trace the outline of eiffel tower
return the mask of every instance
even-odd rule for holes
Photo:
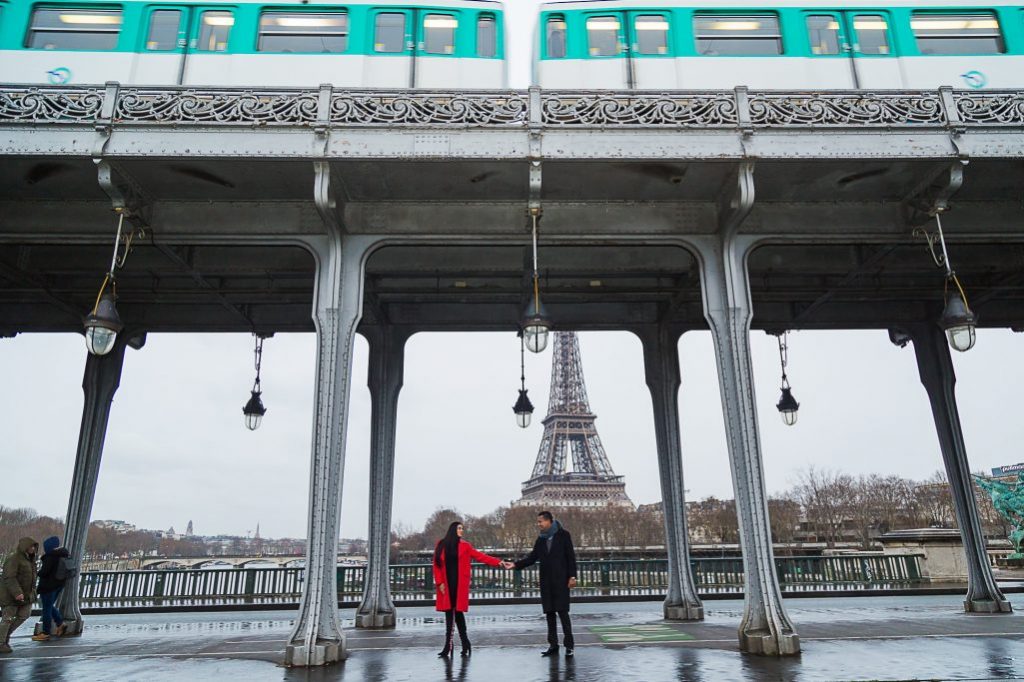
[[[514,505],[519,506],[566,508],[596,508],[611,505],[635,508],[625,491],[624,477],[615,475],[596,430],[596,415],[591,412],[584,379],[578,338],[576,332],[556,332],[555,336],[548,413],[543,422],[545,427],[531,479],[523,483],[522,496]],[[567,471],[567,461],[571,452],[572,472]]]

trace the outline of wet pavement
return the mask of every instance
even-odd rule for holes
[[[255,682],[266,680],[328,680],[396,682],[434,680],[577,680],[581,682],[617,682],[621,680],[790,680],[1024,679],[1024,613],[1001,615],[966,615],[957,596],[921,596],[802,599],[787,600],[787,608],[802,638],[803,652],[799,657],[780,659],[739,654],[735,634],[742,611],[742,601],[705,602],[707,618],[703,623],[669,623],[660,619],[660,603],[577,604],[572,610],[577,642],[576,658],[543,659],[544,622],[537,606],[472,606],[467,622],[474,647],[473,657],[446,662],[435,655],[442,645],[443,623],[429,607],[402,607],[397,628],[391,631],[356,631],[350,618],[345,621],[350,656],[345,663],[319,669],[284,669],[279,663],[293,613],[288,611],[231,613],[106,615],[88,617],[84,636],[41,643],[30,642],[31,628],[26,623],[13,638],[14,653],[0,657],[0,679],[5,681],[71,680],[202,680],[229,678]]]

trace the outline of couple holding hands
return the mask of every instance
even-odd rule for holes
[[[561,621],[567,658],[574,655],[574,642],[569,614],[570,591],[576,584],[576,558],[571,536],[548,511],[541,511],[537,517],[538,537],[531,552],[517,561],[504,561],[478,551],[463,538],[464,529],[462,523],[457,521],[450,525],[446,534],[436,545],[433,560],[434,581],[436,586],[436,609],[445,613],[446,636],[444,648],[437,656],[446,658],[452,655],[454,647],[454,629],[457,625],[462,647],[461,656],[466,657],[472,653],[466,627],[465,614],[468,610],[472,560],[516,571],[539,562],[541,604],[547,620],[548,636],[548,648],[541,653],[544,657],[559,653],[556,618]]]

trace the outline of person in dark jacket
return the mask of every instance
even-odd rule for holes
[[[35,585],[36,579],[36,556],[38,552],[38,543],[30,537],[24,537],[19,540],[16,550],[5,559],[0,577],[0,653],[11,653],[12,649],[9,645],[10,636],[30,615],[32,605],[36,597]]]
[[[571,536],[552,515],[548,510],[538,513],[537,524],[540,533],[530,554],[511,564],[506,564],[506,568],[521,569],[539,562],[541,602],[547,620],[549,648],[542,653],[543,657],[557,655],[559,650],[557,632],[556,615],[561,622],[566,656],[574,656],[574,641],[569,613],[570,601],[570,590],[576,586],[577,569],[576,558]]]
[[[63,618],[56,606],[56,601],[65,584],[67,578],[59,579],[58,569],[62,559],[71,557],[67,548],[60,547],[60,539],[52,535],[43,542],[44,553],[38,573],[39,581],[37,591],[42,604],[42,627],[40,632],[31,638],[35,641],[47,641],[53,633],[57,636],[63,635],[65,627]],[[56,632],[51,631],[55,622],[57,626]]]
[[[438,542],[435,548],[433,559],[433,572],[436,589],[436,610],[445,612],[446,630],[445,648],[437,655],[444,658],[451,656],[454,646],[454,630],[453,625],[457,625],[462,647],[461,656],[466,657],[471,656],[471,645],[468,637],[464,612],[468,611],[471,570],[471,561],[475,560],[491,566],[498,566],[504,564],[501,560],[478,551],[468,542],[463,539],[464,529],[462,522],[454,521],[449,527],[445,537]]]

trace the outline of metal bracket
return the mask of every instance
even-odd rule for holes
[[[542,166],[542,151],[543,133],[541,89],[533,85],[529,90],[529,114],[528,137],[529,148],[528,155],[529,168],[528,201],[528,211],[530,216],[541,214]],[[532,229],[532,222],[528,219],[527,224],[528,228]]]
[[[754,163],[750,161],[744,161],[739,164],[724,184],[718,200],[718,211],[719,229],[723,240],[731,238],[751,211],[755,198],[755,189],[753,176],[754,168]]]
[[[888,329],[889,341],[900,348],[905,348],[912,340],[911,335],[905,330],[897,328]]]
[[[930,221],[935,214],[949,210],[949,200],[963,185],[963,169],[967,161],[957,160],[934,171],[913,189],[903,201],[903,211],[906,222],[912,229]]]
[[[120,84],[115,81],[108,81],[105,86],[105,90],[100,112],[94,123],[94,127],[97,134],[92,153],[94,160],[103,156],[112,134],[113,121],[116,109],[116,105],[119,94]]]
[[[338,200],[334,187],[331,181],[331,175],[330,162],[323,160],[314,161],[314,201],[319,215],[332,236],[339,236],[345,232],[342,208],[343,202]]]
[[[319,90],[317,105],[317,120],[314,129],[319,150],[317,150],[317,155],[321,157],[326,156],[331,134],[330,125],[330,109],[333,90],[331,84],[321,84]]]
[[[751,119],[749,103],[748,90],[747,86],[736,86],[734,90],[736,105],[738,126],[741,134],[740,142],[744,157],[748,155],[746,144],[753,136],[754,130]]]
[[[968,162],[969,157],[963,137],[966,132],[966,128],[961,117],[954,98],[952,87],[943,85],[939,90],[940,101],[946,118],[946,126],[949,133],[951,143],[956,151],[958,157],[964,165]]]
[[[137,228],[143,230],[148,229],[151,221],[152,205],[152,200],[137,181],[114,161],[101,158],[93,158],[97,168],[97,179],[100,186],[110,199],[115,211],[122,212],[131,224]]]

